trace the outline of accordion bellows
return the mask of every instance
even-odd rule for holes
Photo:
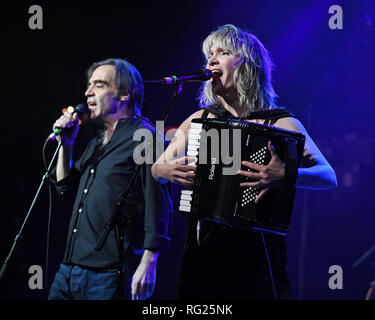
[[[179,211],[184,216],[212,221],[231,227],[257,231],[264,231],[283,235],[288,234],[295,196],[295,184],[302,155],[305,141],[305,136],[301,133],[265,125],[247,122],[240,119],[192,119],[189,135],[187,155],[197,158],[195,162],[189,165],[196,165],[196,175],[194,183],[191,189],[185,189],[181,191]],[[241,165],[241,161],[247,161],[266,166],[271,158],[267,145],[269,140],[275,148],[276,152],[285,164],[285,176],[279,187],[270,189],[258,203],[254,202],[261,190],[260,186],[250,187],[240,187],[240,182],[255,181],[235,173],[240,169],[245,170],[251,170]]]

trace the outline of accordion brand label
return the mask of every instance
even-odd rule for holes
[[[217,159],[214,157],[212,157],[211,160],[211,166],[209,175],[208,179],[210,180],[214,180],[215,170],[215,164],[217,163]]]
[[[246,144],[246,148],[249,144],[251,136],[249,135],[247,135]]]

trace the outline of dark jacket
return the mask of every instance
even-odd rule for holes
[[[100,251],[95,250],[98,240],[105,226],[111,217],[117,197],[124,191],[132,175],[136,165],[133,156],[134,149],[141,143],[132,139],[136,130],[143,129],[154,130],[143,121],[138,118],[126,118],[119,121],[109,143],[101,149],[101,140],[99,136],[90,142],[80,159],[72,167],[67,177],[55,184],[58,193],[63,196],[76,195],[71,219],[69,225],[66,247],[63,263],[95,268],[110,268],[119,266],[119,256],[118,225],[113,228]],[[124,231],[124,243],[123,254],[125,260],[135,254],[141,254],[143,249],[158,251],[166,248],[170,240],[168,235],[172,216],[172,202],[170,194],[170,184],[158,184],[151,175],[151,164],[143,164],[129,195],[121,209],[121,227]]]

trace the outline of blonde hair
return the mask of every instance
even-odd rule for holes
[[[238,66],[234,72],[233,77],[240,104],[247,112],[242,116],[246,116],[251,112],[270,109],[275,107],[275,100],[277,97],[272,85],[272,72],[273,64],[269,54],[264,46],[256,36],[240,29],[231,24],[227,24],[218,28],[217,30],[212,32],[204,41],[202,46],[203,52],[208,61],[209,55],[209,51],[213,45],[225,50],[229,50],[240,59]],[[206,81],[202,86],[200,90],[199,99],[201,107],[206,107],[213,104],[220,104],[219,97],[212,92],[212,86],[210,81]]]

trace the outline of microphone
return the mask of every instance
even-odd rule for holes
[[[80,103],[75,107],[69,106],[67,109],[68,112],[72,114],[75,113],[77,113],[79,117],[80,116],[88,112],[88,106],[84,103]],[[49,135],[48,139],[50,140],[54,140],[56,137],[56,136],[60,135],[63,129],[57,128],[55,128],[53,132]]]
[[[209,69],[205,69],[203,68],[189,74],[177,77],[178,76],[173,75],[169,77],[164,77],[161,81],[162,84],[182,84],[186,82],[197,81],[206,81],[212,78],[212,73]]]

